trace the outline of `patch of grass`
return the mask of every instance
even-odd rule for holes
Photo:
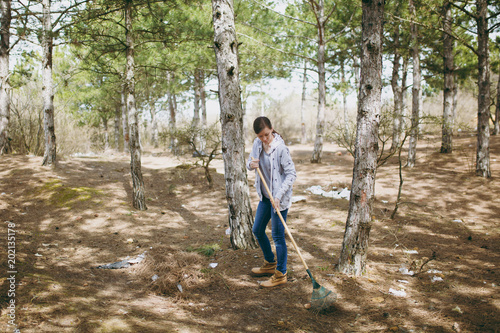
[[[189,247],[187,249],[188,252],[197,252],[204,255],[208,257],[212,256],[216,251],[220,251],[221,249],[220,245],[218,243],[214,243],[212,244],[207,244],[197,248]]]
[[[95,199],[103,194],[103,191],[94,188],[86,187],[69,187],[64,185],[60,180],[56,179],[52,179],[45,183],[39,190],[39,194],[49,194],[48,200],[50,204],[59,207],[66,207],[70,208],[74,204],[81,202],[93,200],[92,201],[97,204],[99,201]]]

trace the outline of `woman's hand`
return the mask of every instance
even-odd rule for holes
[[[257,159],[252,159],[252,161],[250,163],[250,167],[251,169],[255,169],[259,168],[259,160]]]
[[[274,198],[274,207],[276,211],[280,211],[280,199],[276,198]]]

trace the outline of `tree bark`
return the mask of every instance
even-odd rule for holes
[[[43,10],[43,21],[42,44],[43,53],[42,66],[42,79],[43,83],[42,90],[43,99],[44,121],[45,145],[44,155],[42,165],[47,166],[54,166],[56,162],[56,139],[54,121],[54,106],[53,102],[54,96],[53,89],[52,66],[53,39],[52,34],[51,9],[51,0],[43,0],[42,4]]]
[[[11,152],[11,147],[9,135],[10,119],[10,93],[11,89],[9,81],[10,72],[9,69],[10,45],[11,6],[11,0],[1,0],[0,37],[0,85],[1,83],[0,92],[0,155]]]
[[[413,75],[412,98],[412,110],[410,134],[408,157],[406,165],[408,167],[414,167],[416,160],[416,150],[419,132],[420,97],[421,83],[421,75],[418,36],[418,26],[414,23],[410,23],[410,27],[413,44],[411,49],[413,61]],[[410,8],[410,15],[414,18],[416,18],[416,11],[414,1],[410,0],[409,10]]]
[[[478,114],[477,137],[476,176],[485,177],[491,177],[490,164],[489,143],[490,131],[489,133],[490,103],[490,83],[489,48],[489,37],[487,17],[488,11],[488,0],[477,0],[477,20],[478,42]]]
[[[304,144],[307,142],[306,128],[305,123],[305,110],[306,94],[307,74],[307,64],[305,60],[304,62],[303,83],[302,89],[301,104],[301,143]]]
[[[126,71],[127,105],[129,119],[131,166],[131,174],[133,182],[133,207],[139,210],[147,210],[145,196],[145,192],[143,178],[141,168],[141,149],[139,133],[138,116],[138,111],[136,107],[135,94],[135,76],[134,43],[132,17],[132,0],[127,0],[125,8],[126,42],[126,61],[127,59]]]
[[[102,119],[104,131],[105,138],[105,142],[104,151],[108,151],[110,146],[109,141],[108,121],[108,119],[104,117],[100,118]]]
[[[159,147],[158,136],[158,121],[156,112],[155,103],[152,99],[150,102],[151,126],[151,142],[154,148],[158,148]]]
[[[124,144],[123,149],[124,152],[127,153],[130,151],[129,133],[128,116],[128,112],[126,98],[126,84],[124,84],[122,88],[121,97],[121,109],[122,113],[123,141]]]
[[[345,141],[348,143],[352,142],[351,141],[351,135],[349,125],[349,121],[347,105],[347,89],[346,85],[345,68],[344,63],[341,63],[341,78],[342,86],[343,108],[344,125],[345,137]]]
[[[170,117],[169,121],[170,139],[170,148],[173,153],[176,154],[176,146],[175,137],[174,133],[176,129],[176,111],[177,107],[176,98],[173,87],[172,88],[173,82],[173,74],[169,72],[167,75],[168,85],[169,83],[168,96],[169,113]]]
[[[394,54],[391,84],[394,97],[393,129],[391,151],[395,151],[401,146],[401,137],[403,117],[403,103],[402,96],[404,87],[399,84],[399,74],[401,58],[400,46],[400,29],[399,22],[395,22],[394,33],[393,40],[394,38]],[[396,9],[395,15],[399,17],[401,2],[398,2]]]
[[[229,223],[231,231],[231,243],[233,248],[256,248],[256,241],[252,232],[253,221],[245,161],[245,147],[243,135],[243,113],[241,101],[241,92],[239,80],[238,47],[234,21],[233,0],[212,0],[214,35],[214,48],[216,57],[219,86],[220,117],[222,130],[222,149],[225,171],[226,195],[229,211]]]
[[[382,80],[382,51],[384,0],[363,0],[362,5],[362,38],[361,75],[357,121],[356,145],[352,184],[348,215],[338,269],[345,274],[359,276],[365,272],[369,235],[372,222],[372,204],[374,196],[378,146],[378,132],[380,119]]]
[[[203,70],[199,68],[199,87],[201,115],[201,123],[203,128],[206,128],[207,124],[207,114],[206,101],[205,80],[205,74]]]
[[[324,0],[319,0],[316,7],[316,2],[311,5],[315,11],[317,21],[318,39],[318,53],[317,58],[318,78],[318,108],[316,128],[316,138],[313,153],[311,159],[311,163],[321,163],[323,144],[323,136],[325,121],[326,93],[326,82],[325,59],[325,33]]]
[[[115,148],[116,152],[120,152],[120,126],[121,110],[121,106],[120,104],[116,104],[115,112],[114,127],[114,134]]]
[[[448,0],[443,7],[443,44],[444,54],[443,58],[444,68],[444,79],[443,102],[443,113],[442,134],[441,153],[452,153],[453,121],[453,99],[454,77],[454,66],[453,43],[453,38],[451,37],[452,27],[451,3]]]

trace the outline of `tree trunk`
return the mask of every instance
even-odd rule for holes
[[[400,45],[400,29],[399,22],[395,22],[394,33],[394,54],[391,84],[392,89],[394,97],[393,127],[391,151],[396,151],[400,147],[401,143],[401,137],[403,116],[402,93],[404,87],[399,84],[399,74],[401,58]],[[399,1],[396,8],[395,16],[399,16],[401,4]]]
[[[11,89],[9,81],[9,76],[10,38],[11,12],[11,0],[1,0],[0,37],[0,85],[1,83],[0,92],[0,155],[11,152],[11,147],[9,135],[10,117],[10,93]]]
[[[198,69],[199,81],[199,87],[198,85],[200,99],[201,119],[201,127],[206,130],[207,124],[206,101],[205,84],[205,78],[204,73],[202,69]],[[199,148],[201,152],[204,152],[206,144],[204,136],[203,135],[200,139],[200,146]]]
[[[42,91],[43,99],[44,121],[45,143],[45,150],[42,165],[47,166],[53,166],[56,162],[56,141],[54,121],[54,106],[53,102],[54,96],[53,92],[52,63],[53,39],[52,34],[51,11],[51,0],[43,0],[42,4],[43,8],[43,21],[42,44],[43,53],[42,66],[42,78],[43,84]]]
[[[384,0],[363,0],[362,5],[362,38],[361,75],[358,112],[355,156],[353,176],[348,215],[338,269],[345,274],[359,276],[365,272],[369,235],[371,227],[372,211],[372,204],[374,196],[378,146],[378,133],[381,107],[382,71],[382,47]]]
[[[151,123],[151,143],[155,149],[159,147],[158,138],[158,121],[156,112],[155,103],[154,101],[150,101],[150,105]]]
[[[447,1],[443,7],[444,14],[443,17],[443,42],[444,54],[443,58],[444,68],[444,79],[443,102],[443,113],[442,136],[441,153],[452,153],[453,121],[453,99],[454,77],[454,66],[453,43],[453,38],[451,37],[452,27],[451,3]]]
[[[172,88],[173,82],[173,74],[169,72],[167,75],[167,80],[169,85],[168,94],[169,115],[170,115],[169,123],[170,137],[170,148],[173,154],[177,154],[176,147],[176,139],[174,133],[176,129],[176,111],[177,107],[176,98],[173,87]]]
[[[414,23],[410,23],[410,27],[413,44],[411,49],[413,61],[413,75],[412,98],[412,110],[410,134],[408,157],[406,165],[408,167],[414,167],[416,160],[416,150],[419,132],[420,97],[421,79],[420,60],[419,56],[418,29],[417,25]],[[416,11],[414,1],[410,0],[410,14],[415,20],[416,16]]]
[[[305,60],[304,62],[303,83],[302,89],[301,104],[301,143],[304,144],[307,142],[306,128],[305,123],[305,110],[306,94],[307,74],[307,64]]]
[[[132,0],[127,0],[125,10],[126,40],[126,61],[127,59],[126,71],[127,105],[129,119],[131,164],[131,174],[133,182],[133,207],[139,210],[147,210],[145,196],[145,191],[141,168],[141,148],[139,135],[138,112],[135,99],[135,76],[134,43],[132,21]]]
[[[311,163],[320,163],[321,161],[323,145],[323,136],[325,121],[326,93],[326,83],[325,60],[325,33],[324,0],[319,0],[316,8],[312,5],[315,9],[317,18],[318,40],[318,53],[317,57],[318,65],[317,63],[318,73],[318,108],[316,128],[316,136],[314,148],[311,160]]]
[[[407,90],[408,90],[407,82],[408,80],[408,75],[409,59],[410,59],[409,55],[405,55],[404,57],[403,55],[403,69],[402,67],[403,72],[401,85],[402,85],[401,97],[402,117],[401,129],[402,133],[407,131],[407,123],[403,120],[408,117],[408,110],[407,106],[408,94]]]
[[[343,107],[344,125],[345,137],[345,141],[348,143],[352,142],[351,141],[351,135],[349,125],[349,121],[347,105],[347,87],[345,73],[345,67],[343,61],[341,64],[341,77],[342,87]]]
[[[196,127],[199,126],[200,120],[200,92],[199,85],[200,87],[199,78],[199,74],[198,70],[195,70],[194,75],[194,109],[193,120],[192,124]]]
[[[128,112],[126,98],[126,85],[124,84],[122,88],[121,97],[121,109],[122,113],[123,141],[124,145],[123,150],[126,153],[128,153],[130,149],[129,135],[128,116]]]
[[[252,232],[253,221],[245,161],[245,147],[243,135],[243,112],[241,102],[241,93],[239,79],[238,56],[238,45],[234,23],[233,0],[212,0],[214,35],[214,47],[216,58],[219,83],[219,91],[220,115],[222,131],[222,151],[225,169],[226,195],[229,211],[229,222],[231,233],[231,243],[233,248],[256,248],[256,241]]]
[[[204,129],[207,125],[207,113],[206,102],[205,79],[205,75],[204,71],[201,69],[198,71],[200,71],[199,75],[200,75],[199,81],[200,85],[199,84],[200,93],[200,97],[201,117],[201,122]]]
[[[102,119],[104,131],[105,141],[104,151],[108,151],[110,146],[109,141],[108,121],[109,120],[104,117],[100,118]]]
[[[116,152],[120,152],[120,126],[121,110],[121,106],[120,104],[116,104],[115,112],[114,127],[114,134],[115,148]]]
[[[488,11],[488,0],[477,0],[477,14],[478,48],[478,107],[477,144],[476,169],[476,175],[483,177],[491,177],[490,165],[489,142],[490,133],[489,132],[490,104],[490,90],[489,45],[489,37],[487,17]]]
[[[456,117],[456,113],[458,105],[458,80],[456,72],[454,75],[453,98],[453,105],[452,112],[453,126],[455,126]]]
[[[495,115],[493,131],[492,135],[498,135],[500,132],[499,117],[500,119],[500,75],[498,80],[497,87],[497,98],[495,110]]]

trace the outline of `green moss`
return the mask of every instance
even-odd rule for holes
[[[94,188],[86,187],[73,187],[65,186],[60,180],[56,179],[52,179],[45,183],[40,189],[40,194],[48,194],[49,196],[48,200],[50,204],[59,207],[70,207],[75,204],[79,202],[91,201],[97,204],[101,202],[96,199],[102,195],[103,195],[103,191]]]
[[[208,257],[212,256],[216,251],[220,251],[221,249],[220,245],[216,243],[212,244],[210,244],[202,245],[202,246],[198,248],[194,248],[191,246],[189,246],[186,250],[189,252],[197,252],[204,255]]]

